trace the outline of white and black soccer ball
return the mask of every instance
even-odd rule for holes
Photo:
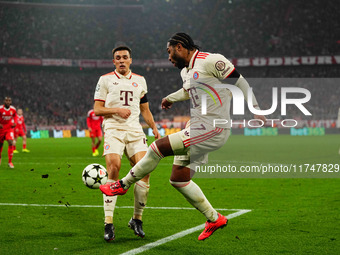
[[[100,185],[102,185],[106,183],[108,178],[108,174],[104,166],[100,165],[101,164],[92,163],[85,167],[82,173],[82,179],[85,185],[90,188],[93,189],[98,189]]]

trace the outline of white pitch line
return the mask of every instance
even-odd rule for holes
[[[180,232],[151,243],[145,245],[140,247],[121,254],[122,255],[133,255],[138,254],[156,247],[166,243],[183,237],[187,235],[202,229],[205,227],[205,223],[197,226]],[[16,206],[39,207],[65,207],[67,204],[62,205],[48,204],[32,204],[10,203],[0,203],[0,206]],[[246,213],[251,212],[251,210],[245,209],[234,209],[218,208],[215,210],[222,211],[238,211],[227,215],[227,218],[230,219],[234,218]],[[174,210],[196,210],[195,208],[183,207],[146,207],[146,209]],[[68,207],[87,208],[102,208],[102,205],[67,205]],[[133,206],[116,206],[116,208],[129,209],[134,208]]]
[[[66,204],[31,204],[13,203],[0,203],[0,206],[17,206],[36,207],[65,207],[66,205]],[[148,207],[147,205],[146,209],[173,210],[196,210],[196,208],[190,207]],[[101,208],[104,206],[102,205],[71,205],[67,204],[67,205],[67,207],[73,208],[71,207],[78,208]],[[232,209],[220,208],[216,208],[216,210],[221,211],[236,211],[245,210],[243,209]],[[117,206],[115,208],[128,209],[132,209],[135,207],[133,206]]]
[[[131,250],[121,254],[119,255],[133,255],[138,254],[156,247],[158,246],[185,236],[192,233],[202,229],[205,227],[205,223],[197,226],[180,232],[175,234],[156,241],[152,243],[147,244],[138,248]],[[239,216],[246,213],[250,212],[252,210],[247,210],[243,209],[239,211],[225,216],[229,219],[231,219]]]

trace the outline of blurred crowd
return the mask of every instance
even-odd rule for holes
[[[219,52],[231,58],[245,57],[321,55],[335,55],[340,53],[340,22],[337,11],[340,7],[340,1],[330,1],[312,0],[308,1],[282,0],[232,0],[226,1],[192,0],[188,1],[174,0],[150,0],[146,1],[129,1],[130,4],[120,5],[118,0],[109,6],[97,5],[97,7],[78,6],[19,5],[15,5],[0,3],[0,56],[7,57],[55,58],[90,59],[107,59],[111,57],[111,49],[120,44],[126,44],[134,49],[134,58],[143,59],[162,58],[166,57],[166,41],[173,33],[181,31],[189,33],[204,50],[211,52]],[[98,1],[98,3],[106,4],[110,1]],[[91,4],[93,1],[77,1]],[[63,1],[67,3],[78,3],[75,1]]]

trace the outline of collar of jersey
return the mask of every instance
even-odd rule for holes
[[[189,66],[186,68],[189,70],[193,68],[195,63],[196,58],[199,52],[200,51],[196,50],[193,55],[189,63]]]
[[[132,75],[131,69],[129,72],[126,76],[123,75],[118,72],[117,73],[115,69],[114,73],[120,80],[122,78],[131,79]]]

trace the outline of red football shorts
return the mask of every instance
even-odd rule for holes
[[[14,129],[14,137],[16,138],[20,136],[21,137],[25,136],[25,131],[24,133],[23,129]]]
[[[0,132],[0,143],[4,143],[5,140],[14,140],[14,130],[12,129],[4,129],[6,130],[1,129]]]
[[[102,130],[100,129],[95,129],[94,131],[93,129],[91,133],[90,131],[90,136],[91,138],[96,137],[102,137]]]

